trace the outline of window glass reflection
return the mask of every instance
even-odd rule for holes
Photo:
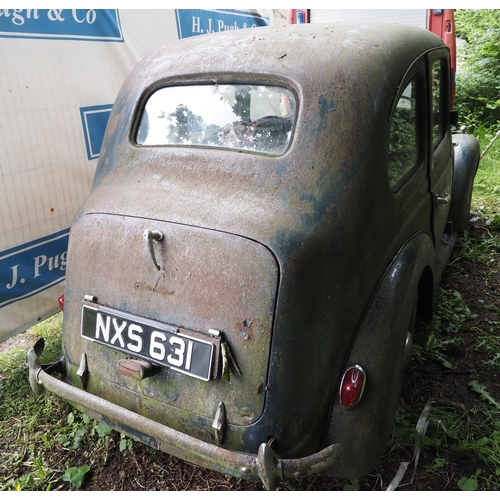
[[[142,115],[135,142],[141,145],[152,145],[207,146],[277,154],[282,154],[289,145],[295,118],[296,103],[293,94],[283,87],[260,85],[196,85],[192,86],[166,87],[157,91],[149,98]]]

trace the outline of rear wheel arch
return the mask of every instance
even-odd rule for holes
[[[453,224],[453,228],[454,232],[459,233],[465,228],[469,220],[474,180],[478,168],[480,157],[480,145],[476,138],[467,134],[453,134],[454,152],[454,174],[450,208],[448,217]]]
[[[405,368],[405,351],[414,313],[421,319],[428,320],[432,314],[433,292],[433,271],[434,248],[429,233],[422,231],[406,242],[385,273],[367,309],[344,367],[357,364],[365,369],[367,378],[365,390],[362,400],[354,409],[344,409],[339,402],[339,389],[335,390],[331,413],[325,435],[325,445],[340,442],[344,449],[344,457],[328,474],[339,477],[358,477],[369,471],[380,457],[389,438],[398,404]]]

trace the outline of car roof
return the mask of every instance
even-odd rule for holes
[[[318,24],[263,27],[237,30],[194,37],[171,43],[155,51],[144,59],[136,68],[136,73],[142,80],[143,85],[147,86],[160,81],[187,79],[209,80],[216,79],[248,80],[253,76],[258,80],[268,76],[273,80],[288,80],[301,87],[327,85],[341,72],[363,72],[363,79],[379,78],[383,72],[386,78],[399,78],[407,69],[408,63],[427,50],[445,45],[441,39],[429,31],[414,27],[392,24]]]

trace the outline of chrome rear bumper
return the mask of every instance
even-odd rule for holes
[[[63,398],[98,420],[105,420],[112,428],[114,423],[134,430],[152,439],[157,449],[194,464],[229,475],[252,481],[262,481],[266,489],[274,490],[281,480],[304,477],[325,472],[341,459],[341,444],[333,444],[310,456],[296,459],[279,459],[270,446],[265,443],[260,444],[257,454],[251,454],[231,451],[197,439],[147,418],[69,384],[55,377],[50,372],[62,372],[55,364],[51,371],[41,366],[39,359],[44,347],[42,338],[28,353],[30,383],[33,391],[37,394],[43,393],[44,388]]]

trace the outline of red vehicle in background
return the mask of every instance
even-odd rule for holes
[[[292,24],[302,24],[324,22],[386,22],[411,25],[427,29],[440,37],[450,49],[452,104],[453,106],[455,95],[456,49],[456,38],[454,14],[454,9],[289,9],[287,23]]]

